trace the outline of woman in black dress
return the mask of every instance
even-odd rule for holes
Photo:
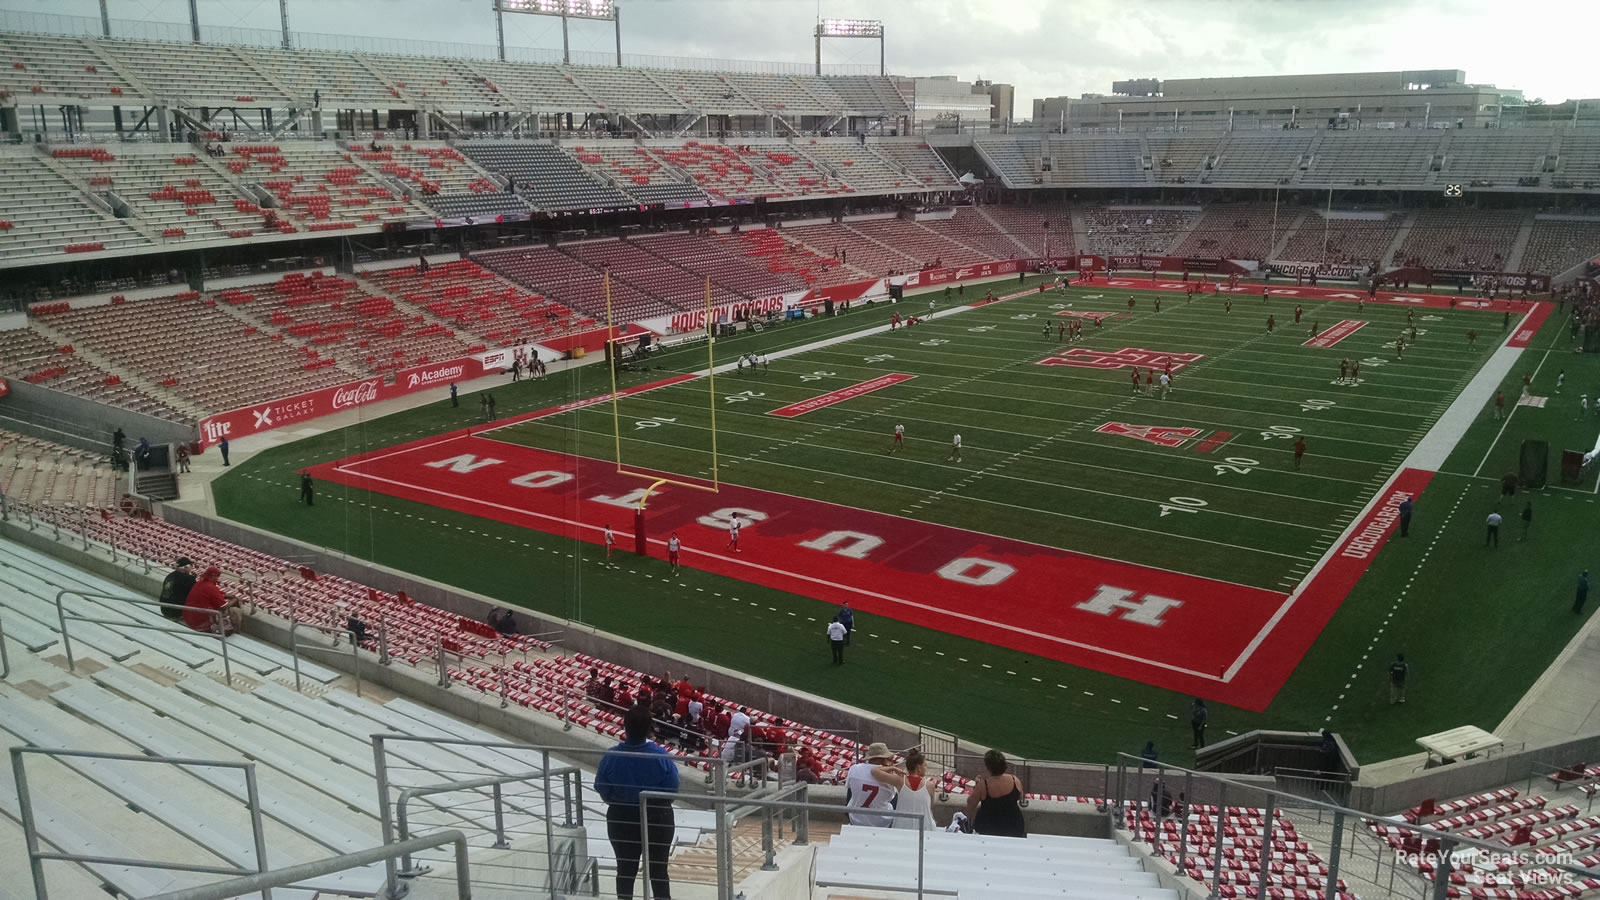
[[[1026,837],[1026,832],[1020,802],[1023,796],[1023,787],[1019,779],[1007,772],[1008,765],[1006,759],[999,751],[990,749],[983,758],[988,774],[979,778],[967,802],[967,813],[973,820],[973,829],[977,834],[994,836]]]

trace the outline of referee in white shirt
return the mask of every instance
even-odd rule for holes
[[[832,663],[841,666],[844,662],[844,649],[847,632],[845,627],[839,619],[837,614],[827,626],[827,633],[832,649]]]

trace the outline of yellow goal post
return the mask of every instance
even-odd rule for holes
[[[643,511],[650,496],[661,486],[669,484],[695,490],[718,493],[720,488],[717,442],[714,348],[715,338],[711,278],[705,278],[704,305],[707,355],[706,382],[711,424],[711,447],[710,484],[674,478],[657,473],[636,471],[627,467],[623,459],[620,425],[619,393],[616,374],[620,338],[616,336],[617,330],[614,314],[610,272],[606,271],[603,276],[606,313],[608,357],[607,362],[611,383],[610,397],[613,415],[613,429],[616,471],[625,476],[644,479],[651,482],[640,499],[639,510]]]

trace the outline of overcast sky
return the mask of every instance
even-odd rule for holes
[[[986,78],[1016,85],[1018,117],[1028,115],[1034,97],[1108,92],[1113,80],[1141,77],[1161,78],[1415,69],[1464,69],[1472,82],[1517,88],[1548,101],[1600,97],[1600,69],[1587,46],[1600,36],[1600,3],[1595,0],[1433,0],[991,0],[621,0],[623,53],[806,62],[812,59],[811,28],[818,16],[876,18],[886,23],[889,70],[906,75],[954,74],[964,80]],[[289,0],[291,28],[296,31],[493,45],[494,22],[490,0]],[[203,25],[277,29],[278,0],[198,0]],[[187,0],[108,0],[115,19],[187,22]],[[509,45],[560,49],[558,20],[507,15]],[[98,0],[0,0],[0,9],[98,17]],[[824,63],[877,65],[877,42],[839,39],[824,46]],[[610,24],[572,23],[573,51],[613,52]]]

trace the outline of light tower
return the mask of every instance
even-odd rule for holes
[[[822,38],[858,38],[877,39],[880,45],[880,76],[886,75],[886,67],[884,29],[882,22],[878,20],[850,19],[824,19],[818,23],[815,29],[816,74],[820,76],[822,72]]]
[[[493,0],[496,22],[498,56],[501,61],[506,60],[503,13],[513,13],[559,17],[562,24],[563,62],[571,64],[568,30],[568,20],[573,18],[614,22],[617,67],[622,67],[619,10],[614,0]]]

